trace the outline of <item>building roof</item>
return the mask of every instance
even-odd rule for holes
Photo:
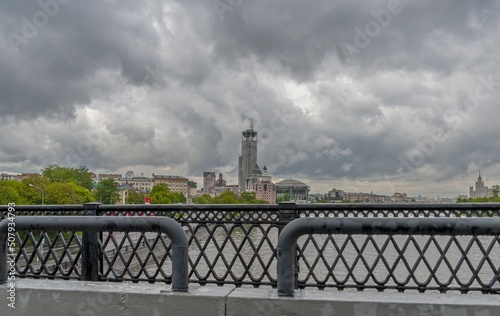
[[[256,164],[252,172],[252,174],[262,174],[262,173],[258,165]]]
[[[187,180],[189,179],[180,176],[166,175],[161,175],[153,174],[153,178],[156,179],[176,179]]]
[[[279,187],[291,186],[296,187],[309,187],[309,186],[302,182],[297,180],[291,179],[287,179],[276,183],[276,186]]]
[[[125,184],[123,185],[118,187],[119,190],[126,190],[133,191],[137,190],[131,185],[129,184]]]

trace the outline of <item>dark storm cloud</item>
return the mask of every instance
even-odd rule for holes
[[[0,6],[3,39],[0,75],[3,81],[0,85],[0,93],[2,97],[0,104],[0,115],[27,118],[42,116],[62,118],[71,117],[76,106],[91,103],[94,94],[90,88],[97,72],[103,69],[118,69],[124,79],[135,84],[144,84],[145,65],[159,63],[157,54],[159,39],[146,13],[145,6],[132,2],[109,3],[105,4],[99,1],[40,1],[51,5],[43,6],[32,2],[4,1]]]
[[[412,186],[424,190],[423,181],[449,182],[461,189],[464,174],[475,175],[479,167],[499,177],[497,124],[500,78],[498,54],[499,4],[495,1],[432,1],[380,0],[367,2],[314,0],[242,1],[79,1],[47,0],[40,3],[9,0],[0,3],[0,131],[4,136],[0,141],[0,169],[33,171],[48,163],[85,164],[94,170],[111,171],[125,169],[148,173],[169,173],[198,178],[204,170],[224,171],[228,177],[235,178],[241,133],[253,119],[259,134],[259,166],[267,165],[273,177],[300,176],[320,192],[329,188],[328,180],[343,179],[346,188],[353,179],[361,183],[380,183],[391,178],[390,190]]]

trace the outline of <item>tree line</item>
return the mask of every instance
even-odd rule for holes
[[[51,205],[64,204],[79,204],[96,201],[105,204],[115,204],[121,202],[121,197],[119,191],[119,184],[113,179],[105,179],[94,185],[92,178],[92,174],[86,166],[81,166],[77,168],[60,166],[56,164],[51,164],[46,166],[41,170],[41,174],[34,174],[27,177],[21,181],[15,180],[8,180],[0,181],[0,205],[5,205],[9,203],[14,203],[17,205],[34,205],[47,204]],[[167,185],[158,185],[153,188],[150,196],[153,204],[167,204],[176,202],[185,203],[185,197],[180,193],[170,192]],[[144,204],[146,195],[138,191],[129,191],[125,201],[128,204]]]
[[[492,196],[488,197],[468,198],[458,198],[456,202],[459,203],[479,203],[492,202],[496,203],[500,202],[499,191],[500,190],[495,189],[493,190],[492,191]]]
[[[51,164],[46,166],[41,170],[41,174],[32,174],[21,181],[15,180],[0,180],[0,205],[11,203],[18,205],[35,205],[46,204],[50,205],[65,204],[79,204],[96,201],[105,204],[115,204],[122,203],[118,183],[113,179],[105,179],[94,185],[92,174],[86,166],[81,166],[77,168],[61,166],[57,164]],[[155,184],[148,196],[140,191],[129,191],[125,200],[125,204],[144,204],[147,196],[151,199],[151,204],[169,204],[186,203],[186,197],[181,192],[172,192],[166,184]],[[266,204],[266,201],[255,199],[255,192],[245,192],[238,196],[232,190],[213,197],[207,194],[193,198],[193,203],[202,204]]]

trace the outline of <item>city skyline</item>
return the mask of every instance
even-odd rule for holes
[[[223,173],[228,184],[238,184],[238,157],[241,153],[241,133],[252,121],[259,134],[257,164],[268,169],[275,183],[290,177],[309,184],[312,193],[325,193],[336,187],[351,192],[373,192],[379,194],[437,195],[449,197],[467,193],[481,169],[485,184],[490,187],[500,183],[500,147],[497,139],[500,92],[499,20],[500,6],[499,2],[443,1],[332,1],[293,2],[278,0],[271,5],[263,1],[242,1],[223,11],[208,1],[154,1],[110,3],[92,0],[83,3],[72,1],[47,7],[44,1],[30,3],[15,1],[0,3],[1,30],[0,43],[0,96],[0,171],[38,172],[46,165],[54,163],[73,167],[84,165],[96,173],[124,173],[130,169],[140,173],[181,175],[201,184],[203,172],[209,170]]]

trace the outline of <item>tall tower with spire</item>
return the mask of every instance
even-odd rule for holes
[[[479,175],[476,182],[475,183],[475,187],[470,186],[469,189],[469,197],[474,198],[484,197],[488,197],[490,195],[490,191],[487,186],[485,186],[481,175],[481,171],[479,169]]]
[[[250,128],[242,132],[242,147],[241,156],[239,156],[238,177],[238,182],[241,192],[246,191],[246,182],[247,178],[249,178],[257,164],[257,133],[254,129],[253,119],[251,119],[250,124]]]

